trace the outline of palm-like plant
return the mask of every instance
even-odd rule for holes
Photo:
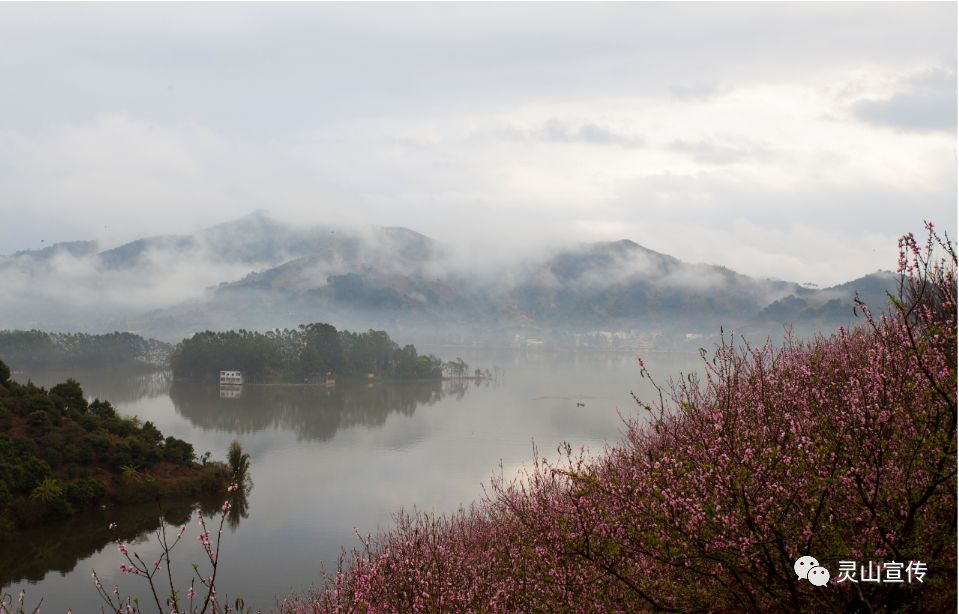
[[[56,479],[46,478],[39,484],[35,488],[32,493],[32,497],[41,501],[46,504],[48,504],[58,499],[62,496],[62,489]]]
[[[232,471],[234,482],[241,486],[245,486],[249,484],[251,480],[249,474],[250,462],[250,458],[249,454],[243,452],[241,445],[238,441],[233,441],[230,445],[228,452],[228,462]]]

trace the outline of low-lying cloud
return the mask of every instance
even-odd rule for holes
[[[957,98],[957,81],[955,72],[942,69],[931,69],[901,81],[890,96],[882,98],[866,98],[856,101],[852,106],[853,114],[862,121],[882,126],[908,131],[940,131],[955,134],[957,126],[957,109],[959,105]]]

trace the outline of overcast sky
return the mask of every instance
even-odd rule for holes
[[[0,254],[75,239],[96,239],[109,247],[148,234],[188,232],[263,208],[288,221],[402,225],[481,253],[519,253],[551,242],[628,239],[688,261],[722,264],[748,274],[831,285],[895,263],[897,236],[929,219],[954,234],[956,227],[956,3],[900,4],[393,4],[0,4]]]

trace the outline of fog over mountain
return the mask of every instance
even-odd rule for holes
[[[382,227],[299,226],[280,222],[263,210],[192,234],[147,237],[105,250],[92,241],[75,241],[0,257],[0,271],[7,289],[0,297],[0,328],[97,331],[126,330],[173,341],[202,329],[252,328],[262,330],[320,321],[351,329],[380,328],[427,342],[509,344],[519,338],[568,336],[596,331],[628,331],[695,335],[717,333],[720,327],[780,327],[788,322],[809,328],[830,328],[853,319],[853,298],[858,291],[871,305],[881,305],[896,282],[892,273],[877,272],[832,288],[814,289],[795,282],[750,277],[720,266],[686,263],[628,240],[555,245],[534,255],[516,256],[510,261],[471,257],[442,242],[406,228]]]

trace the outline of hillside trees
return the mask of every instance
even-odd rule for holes
[[[109,495],[115,500],[148,501],[165,491],[225,486],[226,477],[214,463],[204,468],[196,465],[193,445],[173,437],[164,437],[154,424],[120,416],[109,402],[96,399],[88,403],[79,383],[71,379],[46,390],[30,383],[20,384],[9,379],[7,366],[0,360],[0,541],[11,535],[17,528],[66,517]],[[166,472],[178,476],[162,484],[154,480],[149,473],[165,463]]]

